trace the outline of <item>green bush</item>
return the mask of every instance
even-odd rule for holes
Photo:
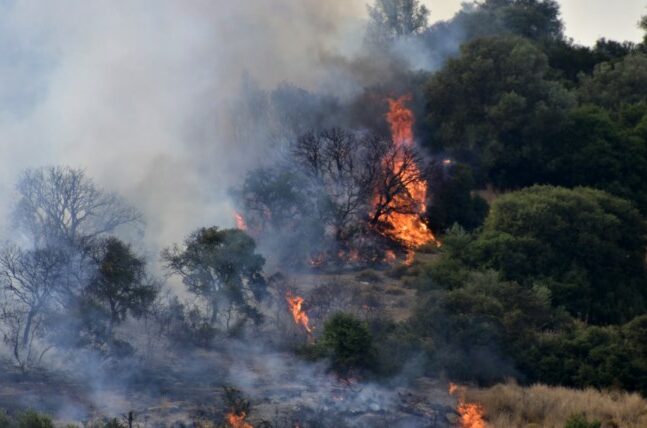
[[[585,416],[580,414],[581,415],[574,415],[569,418],[563,428],[601,428],[601,422],[597,421],[589,422]]]
[[[54,428],[54,425],[50,417],[31,410],[22,413],[18,418],[18,428]]]
[[[10,426],[10,420],[8,416],[5,411],[6,410],[0,409],[0,428],[9,428]]]
[[[322,350],[331,360],[332,368],[343,375],[355,369],[368,370],[375,368],[375,351],[373,345],[373,338],[366,324],[357,319],[351,315],[342,313],[338,313],[328,320],[325,324],[322,339],[319,345]]]
[[[565,307],[573,316],[594,324],[624,323],[645,312],[647,296],[645,261],[646,231],[645,222],[636,208],[629,202],[602,191],[586,188],[571,189],[548,186],[534,186],[501,197],[495,201],[480,236],[468,246],[468,264],[474,267],[487,267],[499,271],[505,280],[514,281],[529,288],[539,285],[550,289],[553,307]]]

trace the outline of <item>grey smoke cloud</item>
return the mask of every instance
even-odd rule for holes
[[[232,147],[224,113],[233,100],[244,71],[266,88],[286,80],[305,87],[315,87],[325,74],[319,63],[323,51],[343,51],[358,43],[354,36],[364,7],[364,1],[266,0],[227,1],[223,0],[101,0],[89,2],[84,0],[1,0],[0,13],[0,217],[4,223],[17,174],[25,168],[51,164],[65,164],[82,168],[102,186],[122,193],[145,214],[151,250],[180,239],[194,227],[210,224],[233,225],[226,190],[241,173],[239,159],[250,148]]]

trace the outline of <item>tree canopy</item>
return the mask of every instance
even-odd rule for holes
[[[255,252],[256,246],[255,241],[240,229],[227,229],[221,230],[216,227],[198,229],[186,239],[183,246],[176,245],[164,250],[161,254],[169,273],[179,275],[189,291],[203,298],[210,308],[209,314],[212,324],[224,327],[227,331],[239,326],[250,317],[257,321],[260,316],[249,303],[251,297],[257,300],[263,297],[265,283],[261,272],[265,262],[263,257]]]
[[[554,306],[563,306],[576,317],[593,323],[626,322],[645,310],[647,291],[645,264],[645,250],[647,243],[645,224],[639,212],[627,201],[597,190],[585,188],[568,189],[546,186],[536,186],[503,196],[494,202],[481,234],[472,244],[472,264],[499,270],[505,279],[516,281],[529,287],[540,285],[550,289]]]

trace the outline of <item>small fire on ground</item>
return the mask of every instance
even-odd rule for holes
[[[475,403],[470,403],[465,400],[465,387],[459,386],[453,383],[450,383],[448,389],[449,394],[454,395],[458,397],[458,402],[457,411],[460,418],[459,420],[461,428],[486,428],[486,425],[484,417],[485,413],[485,408],[481,404]]]
[[[309,318],[306,312],[302,307],[304,303],[304,298],[299,296],[294,296],[290,291],[286,295],[286,299],[287,303],[295,323],[302,326],[310,336],[313,330],[309,323]]]
[[[246,422],[246,413],[242,412],[238,414],[232,411],[226,415],[226,422],[230,428],[254,428],[250,423]]]

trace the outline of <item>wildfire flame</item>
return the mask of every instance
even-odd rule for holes
[[[450,395],[455,395],[459,392],[457,411],[460,417],[460,428],[486,428],[486,424],[484,419],[485,409],[481,404],[465,402],[465,388],[457,386],[456,384],[450,383],[448,389]]]
[[[389,250],[386,251],[384,257],[384,261],[388,263],[393,263],[396,261],[397,257],[394,251],[389,249]]]
[[[235,218],[236,228],[243,231],[247,231],[248,229],[246,222],[244,218],[240,213],[236,212],[235,213]]]
[[[417,248],[431,241],[436,242],[436,238],[421,218],[426,211],[427,191],[427,181],[414,179],[409,180],[404,176],[408,193],[415,202],[415,213],[400,213],[393,210],[385,216],[384,221],[392,227],[385,234],[394,239],[404,243],[408,248]],[[413,135],[414,113],[406,106],[406,102],[410,101],[410,96],[403,96],[397,99],[388,99],[389,109],[386,118],[390,126],[393,143],[398,147],[414,146]],[[393,207],[410,205],[403,195],[394,198],[389,205]],[[396,160],[393,169],[397,171],[402,168],[403,160]],[[414,169],[410,174],[418,176],[419,172],[418,166],[414,164]]]
[[[302,326],[306,330],[308,334],[312,334],[312,329],[309,325],[309,318],[306,312],[301,308],[304,302],[304,298],[299,296],[293,296],[289,291],[286,295],[286,300],[293,317],[295,323]]]
[[[253,428],[253,425],[249,424],[246,420],[246,413],[242,411],[239,415],[232,411],[226,415],[226,421],[228,425],[232,428]]]

